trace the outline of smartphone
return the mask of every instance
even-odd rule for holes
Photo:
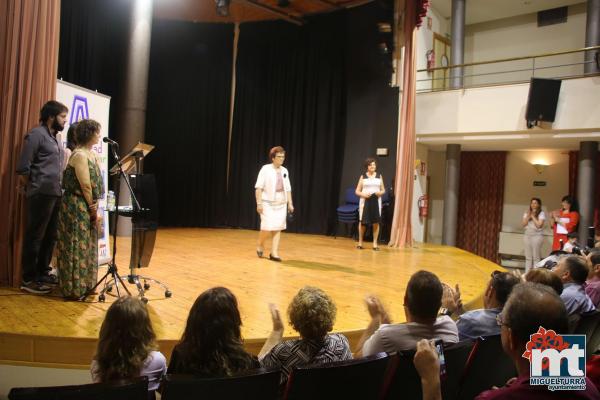
[[[443,379],[442,380],[446,378],[446,365],[443,346],[443,341],[440,339],[436,339],[434,342],[438,355],[440,366],[440,379]]]

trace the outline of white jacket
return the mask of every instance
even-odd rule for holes
[[[268,201],[275,201],[277,176],[277,172],[271,163],[263,166],[259,172],[255,186],[255,189],[262,189],[262,199]],[[280,169],[282,175],[285,195],[285,200],[287,203],[288,197],[288,192],[291,192],[291,185],[288,172],[285,167],[281,166]]]

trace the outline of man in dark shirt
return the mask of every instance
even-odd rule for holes
[[[503,310],[498,317],[498,322],[501,326],[501,336],[504,352],[512,358],[519,374],[517,378],[512,380],[504,387],[481,392],[475,400],[490,400],[513,399],[533,400],[542,399],[600,399],[600,394],[590,379],[586,378],[586,390],[550,391],[547,386],[539,385],[530,385],[530,364],[529,359],[523,357],[526,347],[531,335],[537,332],[540,327],[553,330],[558,334],[566,333],[568,329],[568,318],[565,306],[560,298],[553,289],[548,286],[537,283],[526,282],[515,286]],[[494,366],[490,364],[490,370]]]
[[[56,101],[48,101],[40,111],[40,125],[27,132],[16,172],[20,175],[19,184],[21,190],[27,194],[27,222],[22,251],[22,282],[21,289],[30,293],[41,294],[50,292],[51,288],[45,284],[51,284],[56,282],[56,278],[48,273],[48,269],[57,237],[57,223],[62,193],[63,148],[56,136],[58,132],[62,131],[66,122],[68,110],[66,106]]]

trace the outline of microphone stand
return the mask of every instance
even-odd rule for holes
[[[115,193],[115,197],[116,209],[114,210],[112,232],[113,241],[112,246],[112,258],[108,265],[108,269],[105,275],[97,282],[95,286],[87,290],[78,300],[83,301],[93,293],[102,282],[106,281],[104,288],[99,294],[98,301],[105,302],[105,293],[111,291],[113,283],[117,292],[117,297],[121,297],[119,286],[119,282],[129,296],[131,294],[118,272],[116,261],[117,243],[116,237],[118,217],[119,217],[118,207],[120,194],[120,177],[123,177],[131,194],[133,206],[135,210],[140,210],[140,205],[131,187],[129,180],[122,167],[122,164],[117,151],[118,143],[110,141],[109,145],[112,151],[113,156],[118,166],[119,174],[116,180]],[[109,285],[107,278],[109,278],[109,276],[112,281]]]

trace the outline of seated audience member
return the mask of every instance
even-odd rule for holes
[[[514,288],[501,314],[499,314],[498,322],[501,326],[501,337],[503,350],[514,362],[518,372],[518,377],[512,379],[502,388],[485,391],[477,396],[475,400],[506,399],[529,399],[533,400],[542,399],[600,399],[600,394],[592,382],[586,377],[586,390],[551,391],[544,385],[530,385],[530,361],[522,356],[530,339],[530,335],[537,332],[540,326],[548,330],[553,330],[559,334],[567,333],[568,327],[568,317],[564,304],[554,290],[547,286],[537,283],[526,282],[518,285]]]
[[[415,368],[420,376],[423,396],[422,397],[423,400],[441,400],[442,398],[441,392],[440,371],[440,364],[438,355],[434,343],[425,339],[421,339],[417,344],[416,351],[413,360]]]
[[[341,334],[328,334],[333,328],[337,311],[336,307],[332,299],[322,290],[315,287],[306,286],[300,290],[292,300],[287,311],[291,325],[300,335],[300,339],[282,341],[284,327],[278,310],[274,305],[270,306],[273,323],[273,330],[260,352],[259,357],[262,366],[268,368],[282,368],[282,383],[286,382],[294,367],[312,364],[324,364],[332,362],[352,359],[352,355],[347,338]]]
[[[372,319],[359,342],[359,348],[364,356],[375,354],[379,352],[390,352],[414,349],[418,341],[422,339],[440,339],[447,343],[453,343],[458,341],[458,333],[456,325],[448,315],[438,316],[443,292],[442,284],[434,273],[421,270],[412,275],[408,283],[404,299],[404,306],[407,323],[392,324],[380,301],[375,297],[368,297],[367,306]]]
[[[184,332],[180,341],[173,350],[168,369],[168,374],[192,374],[202,377],[225,377],[260,367],[256,356],[249,354],[244,348],[240,328],[242,323],[236,298],[229,289],[222,287],[217,287],[206,290],[198,297],[190,310]]]
[[[587,257],[588,266],[590,271],[586,283],[585,289],[585,293],[589,296],[593,303],[597,309],[600,305],[600,249],[594,247],[590,253]]]
[[[513,287],[520,282],[519,278],[509,272],[494,271],[488,284],[483,298],[484,308],[463,313],[456,322],[460,340],[471,339],[475,339],[481,336],[485,336],[498,335],[501,330],[496,321],[496,317],[501,311],[511,292]],[[443,304],[451,315],[455,310],[453,309],[454,301],[450,304]]]
[[[587,279],[589,271],[585,259],[580,256],[571,255],[562,257],[552,271],[560,278],[563,283],[563,291],[560,296],[563,301],[572,322],[575,320],[570,316],[579,316],[595,310],[593,302],[585,292],[583,285]]]
[[[91,365],[92,378],[94,382],[104,382],[121,379],[128,379],[140,376],[147,376],[149,381],[148,389],[153,392],[158,388],[161,380],[166,371],[166,358],[157,349],[156,337],[149,316],[146,305],[137,298],[128,296],[117,299],[109,308],[101,327],[98,341],[97,350]]]
[[[524,275],[525,281],[543,284],[550,287],[556,291],[559,296],[563,293],[563,284],[560,278],[556,274],[549,270],[544,268],[534,268],[536,269],[531,269],[528,273]]]

